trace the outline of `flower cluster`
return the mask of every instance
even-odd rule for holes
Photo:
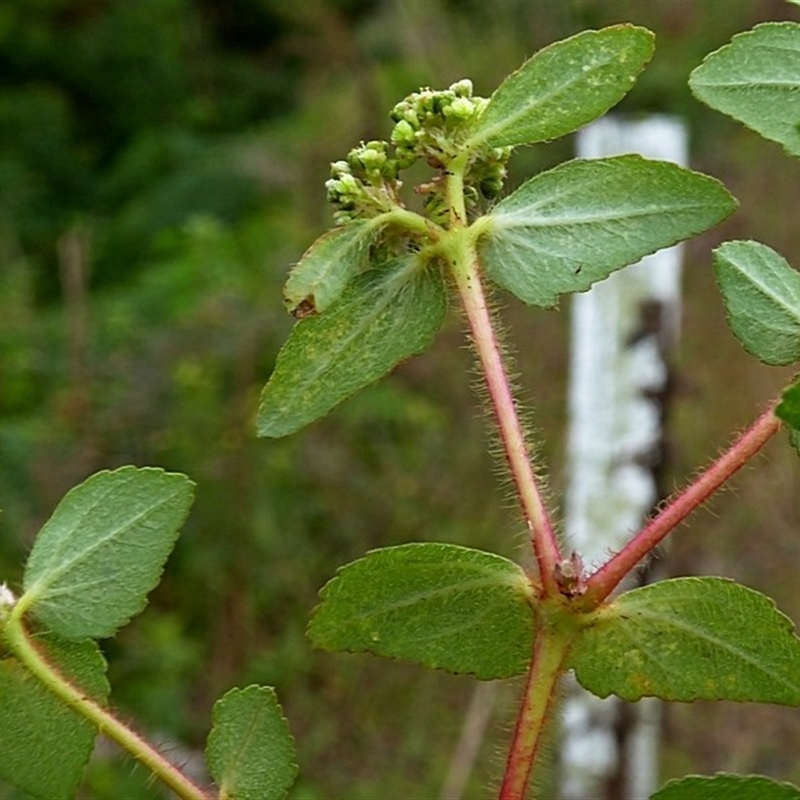
[[[395,106],[391,113],[395,125],[391,134],[394,156],[390,156],[388,143],[380,140],[363,143],[349,153],[346,160],[333,162],[331,177],[326,184],[328,198],[337,208],[334,217],[336,224],[343,224],[354,219],[375,216],[401,204],[399,172],[421,159],[441,173],[415,189],[423,197],[426,211],[435,222],[445,221],[448,211],[445,197],[447,166],[463,152],[489,99],[473,96],[472,82],[465,78],[440,91],[423,89],[410,95]],[[506,164],[511,152],[511,147],[495,148],[479,144],[471,152],[464,174],[465,199],[468,210],[473,211],[482,199],[493,199],[500,193],[506,173]]]
[[[338,208],[334,216],[336,224],[343,224],[353,219],[374,216],[401,204],[398,193],[402,183],[398,180],[399,166],[397,159],[388,157],[389,145],[384,141],[370,141],[352,149],[345,160],[333,162],[331,166],[331,177],[326,183],[327,199]]]
[[[476,121],[488,103],[488,99],[472,96],[473,88],[471,81],[464,79],[453,84],[446,90],[436,91],[424,89],[410,95],[395,106],[390,115],[396,124],[390,138],[396,148],[397,158],[402,168],[408,167],[421,157],[433,167],[441,168],[458,155],[461,145],[468,137]]]

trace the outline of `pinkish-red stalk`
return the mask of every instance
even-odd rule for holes
[[[781,422],[774,414],[774,406],[770,406],[730,447],[726,452],[709,467],[691,484],[673,499],[621,550],[587,579],[583,603],[588,608],[594,608],[605,600],[631,570],[692,512],[701,505],[726,481],[752,458],[781,427]]]
[[[498,796],[500,800],[524,800],[532,769],[543,740],[544,728],[555,699],[557,683],[563,670],[563,664],[570,638],[542,625],[537,631],[533,656],[529,670],[523,704],[518,715],[501,788]]]
[[[524,435],[503,363],[498,343],[473,253],[465,246],[461,261],[453,271],[470,327],[474,345],[478,354],[491,400],[496,416],[500,435],[511,473],[531,535],[533,548],[545,594],[554,594],[559,591],[555,581],[555,567],[561,560],[559,546],[534,473]]]

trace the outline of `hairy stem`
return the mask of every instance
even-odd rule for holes
[[[13,655],[50,691],[69,707],[95,725],[99,731],[114,741],[139,761],[176,794],[182,800],[209,800],[212,796],[197,786],[139,735],[127,727],[98,703],[87,696],[59,673],[39,650],[29,636],[19,615],[14,609],[4,627],[4,639]]]
[[[701,505],[726,481],[752,458],[781,427],[781,422],[774,414],[774,404],[758,418],[755,423],[740,436],[721,457],[709,467],[691,484],[679,494],[656,516],[621,550],[587,579],[585,592],[581,603],[588,608],[594,608],[607,598],[629,572],[693,511]]]
[[[478,355],[496,417],[502,443],[530,533],[545,595],[554,595],[558,593],[554,570],[561,560],[558,543],[535,475],[504,365],[479,274],[476,254],[467,239],[461,239],[461,246],[452,266],[455,279],[468,320],[474,345]]]
[[[544,626],[537,632],[532,660],[529,670],[524,700],[517,719],[502,785],[499,794],[499,800],[523,800],[526,795],[530,775],[542,742],[547,719],[555,698],[557,683],[560,677],[570,638],[555,628]]]

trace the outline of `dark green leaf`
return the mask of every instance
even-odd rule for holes
[[[371,221],[354,221],[346,226],[329,231],[314,242],[291,271],[284,288],[284,299],[287,310],[298,318],[325,311],[339,296],[352,278],[366,267],[370,245],[374,239],[376,228]]]
[[[737,204],[718,181],[667,162],[647,160],[633,154],[605,159],[571,161],[533,178],[497,205],[486,222],[487,234],[481,243],[481,254],[486,271],[495,282],[529,304],[547,307],[556,304],[559,294],[583,291],[612,272],[656,251],[702,232],[727,217]]]
[[[587,31],[544,48],[527,61],[520,69],[508,76],[492,96],[469,144],[487,143],[492,146],[517,145],[553,139],[571,132],[600,116],[622,99],[630,89],[654,51],[654,35],[646,29],[629,25],[617,25],[597,31]]]
[[[379,549],[346,566],[321,591],[322,602],[314,612],[308,633],[315,645],[328,649],[370,653],[411,661],[457,673],[472,673],[481,679],[507,678],[525,672],[530,659],[533,638],[532,589],[524,571],[511,561],[496,555],[453,545],[425,543]]]
[[[800,25],[792,22],[774,22],[759,25],[750,31],[736,35],[729,44],[710,54],[690,76],[690,86],[696,96],[709,106],[736,119],[767,138],[781,143],[790,154],[800,155],[800,38]]]
[[[723,244],[714,251],[714,272],[724,300],[731,329],[747,351],[765,364],[784,365],[800,360],[800,275],[776,252],[767,246],[754,241],[731,241]]]
[[[73,798],[93,748],[96,732],[92,724],[72,711],[53,695],[14,658],[8,657],[0,661],[0,778],[38,798],[45,800],[66,800]],[[105,662],[96,644],[90,640],[68,641],[48,635],[37,637],[37,645],[43,653],[62,673],[100,702],[108,696],[108,687],[105,677]]]
[[[651,796],[651,800],[800,800],[800,789],[788,783],[780,783],[763,776],[753,775],[745,776],[729,774],[718,774],[713,776],[699,776],[695,775],[669,781],[661,789]]]
[[[800,456],[800,430],[792,428],[789,432],[789,436],[790,442],[792,446]]]
[[[766,596],[728,580],[717,578],[684,578],[665,581],[626,593],[595,613],[592,623],[579,635],[570,658],[578,680],[588,690],[601,697],[613,694],[630,701],[647,695],[676,701],[711,700],[731,700],[800,705],[800,640],[795,636],[792,623]]]
[[[293,783],[297,773],[293,740],[273,689],[254,685],[243,689],[231,689],[215,704],[213,712],[213,727],[208,739],[206,753],[209,769],[220,790],[220,800],[279,800],[286,796]]]
[[[798,378],[783,392],[782,399],[776,410],[776,415],[790,427],[793,438],[793,444],[797,445],[796,438],[800,432],[800,378]]]
[[[323,416],[344,399],[385,375],[401,361],[428,348],[442,324],[446,309],[446,290],[440,273],[426,268],[412,255],[379,269],[371,270],[355,278],[335,305],[324,314],[299,321],[280,353],[273,373],[262,394],[257,420],[257,429],[260,436],[280,437],[291,433]]]
[[[62,636],[99,638],[111,635],[146,605],[146,596],[158,582],[162,570],[192,503],[193,484],[186,476],[152,468],[128,467],[96,473],[66,495],[37,536],[25,570],[24,581],[25,594],[18,601],[47,627]]]

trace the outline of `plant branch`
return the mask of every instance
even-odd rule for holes
[[[529,670],[524,700],[517,719],[502,785],[499,794],[499,800],[521,800],[525,798],[530,775],[543,739],[546,722],[555,699],[556,687],[571,638],[555,627],[544,625],[537,632],[532,660]]]
[[[501,439],[530,533],[545,595],[553,596],[559,592],[555,577],[555,567],[561,560],[559,546],[533,468],[507,375],[503,363],[497,338],[481,282],[476,255],[473,247],[466,237],[459,237],[460,246],[452,264],[454,276],[468,320],[474,345],[478,355],[498,424]]]
[[[621,550],[589,577],[586,582],[586,591],[582,599],[582,605],[589,609],[593,609],[607,598],[629,572],[690,514],[701,505],[724,483],[746,463],[759,452],[762,447],[781,427],[781,422],[774,414],[774,403],[732,445],[728,450],[677,496],[656,516]]]
[[[35,645],[26,630],[16,607],[4,625],[3,634],[10,651],[42,684],[66,705],[95,725],[99,731],[111,739],[138,760],[177,795],[182,800],[209,800],[212,796],[197,786],[138,734],[126,726],[98,703],[90,698],[57,671]]]

